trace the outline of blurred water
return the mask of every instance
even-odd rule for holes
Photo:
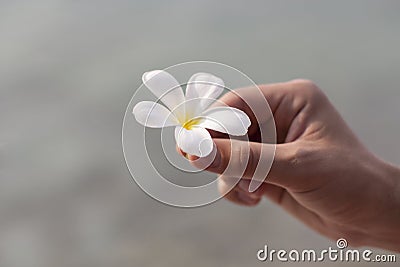
[[[145,70],[161,68],[189,60],[211,60],[225,63],[243,71],[258,83],[282,81],[298,77],[311,78],[321,86],[354,130],[371,150],[392,163],[400,163],[399,124],[400,22],[398,1],[203,1],[71,1],[61,0],[9,1],[5,0],[0,3],[0,266],[257,266],[255,252],[265,244],[280,248],[329,247],[332,242],[312,232],[269,202],[252,209],[238,207],[224,201],[202,208],[186,210],[165,206],[146,196],[132,181],[124,163],[121,147],[121,127],[124,111]]]

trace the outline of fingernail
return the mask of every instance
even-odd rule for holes
[[[192,165],[199,169],[213,171],[217,170],[219,165],[220,165],[221,159],[217,153],[216,146],[214,145],[213,149],[210,154],[204,157],[198,157],[193,155],[189,155],[189,161],[190,159]],[[215,166],[217,167],[213,167],[213,165]]]
[[[199,157],[198,156],[190,155],[189,154],[185,157],[190,161],[195,161],[199,159]]]
[[[242,201],[246,203],[251,204],[255,202],[259,198],[256,198],[253,196],[249,194],[242,192],[238,192],[238,198]]]
[[[240,188],[246,192],[249,192],[249,186],[250,182],[248,180],[244,180],[242,179],[238,184],[239,188]]]
[[[187,158],[187,153],[185,152],[177,146],[176,145],[176,149],[178,153],[179,154],[184,157]]]

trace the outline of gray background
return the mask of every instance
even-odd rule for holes
[[[2,0],[0,7],[0,266],[223,266],[261,266],[266,264],[257,262],[255,254],[265,243],[275,248],[324,248],[335,244],[312,232],[266,200],[255,208],[243,208],[221,201],[206,207],[188,210],[169,207],[155,201],[143,193],[131,179],[124,162],[121,146],[121,125],[125,109],[135,89],[139,87],[141,74],[145,71],[192,60],[210,60],[225,63],[241,70],[258,83],[275,82],[301,77],[312,79],[318,83],[354,130],[371,150],[388,161],[400,163],[399,123],[400,29],[400,1],[142,1],[60,1],[54,0],[20,1]],[[268,266],[280,265],[277,261]]]

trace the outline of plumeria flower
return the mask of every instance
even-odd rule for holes
[[[159,70],[154,70],[143,74],[142,79],[145,85],[165,106],[156,102],[148,101],[139,102],[133,109],[133,113],[137,121],[144,126],[154,128],[175,127],[175,139],[179,148],[186,153],[200,157],[205,157],[211,153],[214,145],[210,134],[206,129],[209,129],[235,136],[245,135],[251,123],[249,117],[242,111],[236,108],[223,106],[209,107],[222,93],[224,89],[224,82],[219,78],[211,74],[205,73],[196,73],[188,81],[185,94],[178,82],[173,76],[165,71]]]

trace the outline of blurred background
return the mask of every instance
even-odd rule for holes
[[[400,1],[367,0],[341,1],[140,1],[77,1],[55,0],[19,1],[2,0],[0,7],[0,266],[60,266],[259,266],[265,264],[257,261],[256,252],[266,244],[274,248],[292,249],[325,248],[336,244],[311,231],[271,203],[265,200],[255,208],[238,207],[223,200],[202,208],[182,209],[166,206],[148,197],[132,180],[124,162],[121,145],[121,127],[125,109],[134,92],[140,86],[142,72],[193,60],[209,60],[225,63],[241,70],[258,83],[277,82],[301,77],[314,80],[325,92],[366,146],[381,157],[393,163],[400,164],[399,82],[400,70]],[[268,266],[280,266],[284,263],[274,262]],[[325,263],[326,266],[346,264]]]

